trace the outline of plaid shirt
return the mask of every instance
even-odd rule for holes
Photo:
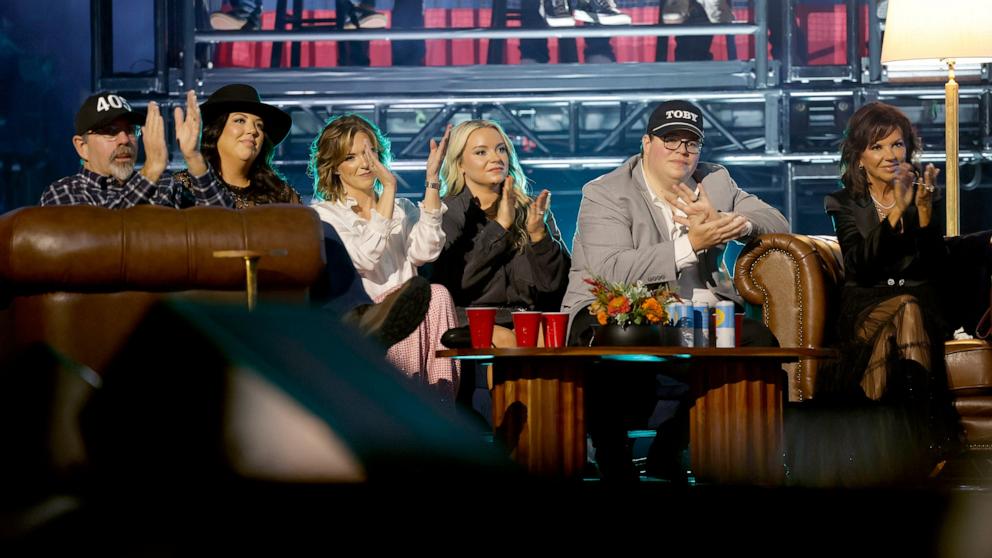
[[[142,204],[160,205],[179,208],[182,204],[182,189],[170,174],[165,174],[154,184],[138,172],[134,172],[123,185],[111,176],[104,176],[84,168],[77,174],[63,178],[51,184],[41,197],[40,205],[92,205],[115,209],[120,209]],[[191,189],[197,205],[208,205],[234,207],[233,199],[212,171],[200,177],[194,177]]]

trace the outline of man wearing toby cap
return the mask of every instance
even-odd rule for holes
[[[641,145],[641,153],[630,158],[617,169],[586,184],[579,210],[577,231],[573,243],[573,260],[563,309],[572,315],[572,340],[577,343],[593,323],[586,309],[594,299],[584,279],[594,274],[613,282],[656,284],[665,283],[677,284],[679,293],[683,298],[714,303],[720,300],[742,302],[731,284],[721,276],[720,261],[723,247],[728,241],[750,239],[766,233],[789,231],[788,223],[779,211],[740,189],[723,166],[699,161],[704,135],[704,118],[698,107],[688,102],[675,100],[662,103],[651,114]]]
[[[729,279],[724,254],[728,241],[745,240],[767,233],[789,231],[789,224],[778,210],[740,189],[723,166],[698,161],[704,137],[704,116],[698,107],[688,102],[675,100],[661,103],[652,113],[641,141],[641,151],[613,171],[584,185],[573,244],[573,257],[563,309],[571,315],[569,342],[573,345],[588,345],[596,319],[588,309],[594,298],[584,280],[595,274],[610,282],[633,283],[639,281],[651,286],[669,282],[682,298],[714,304],[721,299],[743,303]],[[595,385],[587,389],[591,434],[600,454],[623,454],[616,463],[621,475],[631,472],[625,438],[619,428],[599,429],[593,416],[631,414],[623,399],[629,392],[639,390],[666,396],[660,379],[657,385],[611,386],[612,395],[597,394]],[[773,335],[759,322],[748,320],[742,333],[748,345],[777,345]],[[601,446],[612,445],[605,453]]]
[[[111,208],[124,208],[142,204],[152,204],[179,207],[182,191],[165,172],[168,159],[163,120],[156,102],[150,102],[147,114],[134,110],[124,98],[112,92],[100,92],[86,99],[76,116],[73,144],[83,166],[80,172],[52,183],[42,195],[41,205],[93,205]],[[185,115],[180,107],[175,108],[176,137],[194,183],[191,189],[198,205],[214,205],[231,206],[233,202],[208,167],[199,151],[200,116],[194,91],[188,91]],[[140,172],[134,170],[137,157],[137,137],[142,136],[145,152],[145,162]]]

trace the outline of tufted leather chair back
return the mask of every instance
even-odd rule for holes
[[[225,250],[285,251],[285,255],[260,258],[258,269],[259,293],[302,301],[324,270],[323,234],[318,216],[308,207],[273,205],[250,208],[242,211],[213,207],[200,207],[181,210],[155,206],[139,206],[118,211],[89,206],[25,207],[0,216],[0,358],[16,355],[20,349],[41,343],[73,362],[100,372],[153,304],[166,295],[245,302],[245,264],[240,258],[216,258],[214,252]]]

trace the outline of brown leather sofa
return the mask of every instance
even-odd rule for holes
[[[259,296],[303,301],[324,270],[323,234],[319,218],[309,207],[272,205],[238,211],[211,206],[180,210],[149,205],[117,211],[87,206],[33,207],[19,209],[0,216],[0,363],[27,347],[45,345],[67,361],[100,372],[125,343],[127,337],[155,302],[167,296],[222,299],[244,304],[246,277],[244,261],[238,258],[219,258],[213,253],[224,250],[253,250],[268,253],[285,250],[285,255],[261,257],[258,267]]]
[[[835,238],[787,234],[771,234],[763,236],[742,253],[736,265],[735,284],[743,299],[762,308],[764,320],[783,346],[796,347],[822,347],[831,345],[843,271],[840,249]],[[954,404],[965,432],[967,446],[972,449],[992,449],[992,345],[981,340],[955,340],[946,343],[946,359],[949,383]],[[805,360],[787,366],[789,401],[800,402],[815,398],[815,380],[819,363],[815,360]]]

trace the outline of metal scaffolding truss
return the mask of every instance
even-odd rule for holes
[[[574,175],[570,188],[637,153],[650,108],[671,97],[692,100],[703,109],[707,125],[704,158],[726,164],[749,180],[748,188],[759,191],[779,205],[798,231],[823,233],[822,194],[836,186],[838,147],[847,118],[862,104],[878,99],[901,107],[917,125],[926,150],[925,160],[940,163],[944,158],[944,109],[942,76],[903,77],[886,74],[879,62],[880,26],[874,9],[866,9],[865,0],[844,0],[848,16],[847,65],[806,67],[795,64],[793,29],[786,29],[783,59],[770,61],[763,56],[747,61],[610,64],[487,65],[443,67],[366,67],[242,69],[214,68],[185,55],[205,45],[229,41],[305,40],[347,38],[376,39],[386,37],[405,39],[541,36],[597,34],[678,35],[720,32],[755,35],[758,53],[767,52],[766,0],[754,0],[755,22],[722,27],[636,26],[621,29],[581,28],[566,30],[477,29],[388,32],[206,32],[193,29],[192,2],[183,2],[179,20],[181,56],[159,56],[156,74],[142,78],[109,75],[105,71],[109,0],[94,0],[94,69],[95,87],[139,91],[137,104],[154,99],[166,105],[179,103],[189,83],[202,95],[229,83],[251,82],[266,101],[281,106],[293,115],[294,129],[280,148],[276,160],[288,174],[303,175],[310,143],[328,117],[346,112],[360,113],[374,121],[390,136],[400,183],[412,193],[420,191],[429,139],[439,137],[446,125],[474,117],[500,121],[515,142],[525,168],[532,173],[557,172],[559,177]],[[964,190],[982,188],[982,168],[992,160],[992,91],[987,66],[959,70],[962,179]],[[868,41],[858,38],[859,20],[867,12]],[[177,12],[168,10],[169,0],[156,0],[157,14],[163,17]],[[797,0],[782,2],[788,22]],[[868,57],[858,57],[858,46],[867,42]],[[182,61],[169,67],[167,59]]]
[[[708,79],[680,64],[639,64],[630,69],[617,65],[600,68],[596,78],[571,92],[567,80],[582,80],[578,69],[567,69],[568,77],[556,75],[561,69],[518,68],[512,76],[495,76],[491,83],[501,83],[501,89],[487,94],[476,87],[451,88],[444,94],[417,93],[362,95],[347,88],[337,94],[310,92],[278,92],[281,80],[268,81],[263,73],[255,74],[253,82],[266,100],[292,113],[295,125],[290,143],[312,139],[322,122],[335,113],[356,112],[373,120],[390,135],[400,165],[413,164],[427,153],[427,139],[441,135],[446,124],[472,118],[490,118],[501,122],[511,134],[519,137],[523,153],[534,163],[581,165],[588,157],[598,166],[604,158],[617,157],[636,152],[651,107],[666,99],[677,98],[695,101],[703,110],[707,125],[706,149],[709,158],[735,164],[836,161],[836,148],[846,121],[858,106],[875,99],[899,106],[917,125],[932,161],[943,156],[943,89],[935,86],[894,87],[887,84],[828,89],[769,88],[765,90],[685,88],[646,89],[639,82],[657,66],[667,73],[653,76],[659,81],[670,79],[689,86]],[[989,113],[990,86],[978,85],[961,87],[962,158],[966,163],[992,159]],[[444,81],[449,73],[471,73],[478,80],[481,68],[436,69],[437,81]],[[241,74],[214,72],[216,86],[243,79]],[[515,85],[541,78],[543,86],[530,93]],[[400,69],[385,72],[398,84],[405,80]],[[595,90],[593,81],[627,84]],[[709,63],[714,66],[735,68],[737,63]]]

